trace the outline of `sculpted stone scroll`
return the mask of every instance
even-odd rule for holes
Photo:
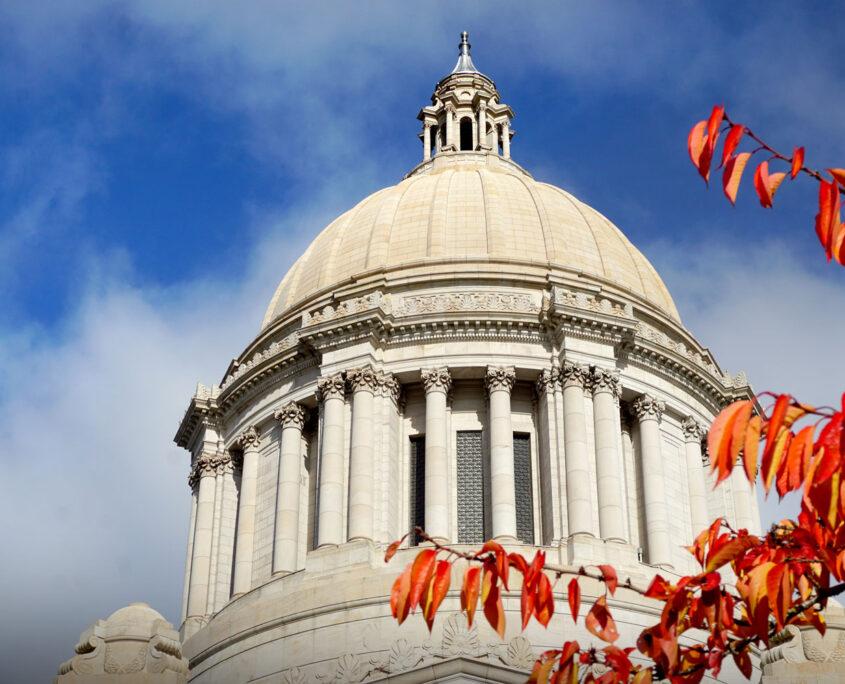
[[[448,368],[444,367],[437,367],[439,368],[423,369],[421,372],[421,379],[426,392],[439,391],[444,393],[448,393],[451,387],[452,381]]]
[[[281,424],[282,428],[289,427],[295,427],[302,431],[304,426],[306,414],[305,408],[295,402],[291,401],[286,404],[279,410],[274,413],[274,418]]]
[[[317,394],[318,400],[323,401],[330,398],[345,398],[346,384],[342,373],[336,373],[331,375],[320,378],[317,383]]]
[[[515,369],[510,366],[505,367],[499,366],[488,366],[486,371],[485,380],[485,384],[489,392],[502,390],[510,392],[515,384],[516,378]]]
[[[665,403],[650,395],[644,394],[637,398],[633,404],[633,409],[639,421],[651,419],[660,421],[665,408]]]

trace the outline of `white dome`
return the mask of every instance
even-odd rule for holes
[[[440,154],[396,185],[375,192],[331,223],[321,232],[283,278],[262,321],[265,328],[287,310],[315,295],[379,272],[393,277],[401,270],[413,267],[459,263],[465,272],[468,265],[477,265],[480,272],[496,264],[543,266],[549,271],[600,281],[603,286],[615,286],[678,322],[680,318],[670,294],[652,265],[612,222],[562,189],[536,181],[518,165],[491,154]]]

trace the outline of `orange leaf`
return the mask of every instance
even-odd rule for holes
[[[568,586],[567,596],[571,614],[574,622],[577,622],[580,605],[580,587],[577,578],[572,578],[569,583]]]
[[[749,421],[748,427],[745,433],[745,437],[743,449],[743,463],[747,479],[752,483],[756,480],[757,472],[757,463],[759,448],[759,443],[762,430],[763,421],[761,416],[753,416]]]
[[[425,549],[419,553],[413,562],[411,573],[411,587],[409,601],[411,610],[414,610],[418,605],[428,581],[434,570],[436,551],[435,549]]]
[[[746,433],[754,406],[750,401],[749,401],[738,410],[731,431],[730,461],[733,465],[739,456],[740,452],[744,446]]]
[[[759,540],[755,537],[751,535],[743,535],[728,541],[714,550],[712,548],[705,567],[705,573],[713,572],[724,565],[733,561],[749,549],[757,545]]]
[[[401,624],[406,619],[409,612],[410,606],[408,599],[411,586],[411,577],[412,563],[409,563],[401,575],[395,581],[392,588],[390,601],[392,616]]]
[[[472,626],[473,619],[477,605],[479,594],[481,569],[476,566],[471,566],[466,568],[461,594],[461,609],[465,611],[467,616],[468,626]]]
[[[757,167],[754,177],[754,184],[760,200],[761,205],[766,208],[771,208],[774,196],[778,188],[787,174],[781,172],[769,174],[768,162],[764,161]]]
[[[546,628],[554,612],[554,600],[551,583],[545,573],[541,573],[538,577],[536,598],[534,610],[534,614],[537,620]]]
[[[796,147],[794,150],[791,165],[791,169],[790,173],[791,179],[795,179],[803,166],[805,153],[804,147]]]
[[[746,679],[746,680],[750,680],[752,675],[752,663],[747,650],[743,650],[738,653],[734,653],[733,656],[734,661],[737,667]]]
[[[688,136],[688,149],[690,158],[692,162],[701,173],[699,164],[701,156],[706,140],[707,121],[702,120],[695,124],[692,128]]]
[[[787,411],[791,402],[791,396],[787,394],[780,394],[777,398],[774,405],[771,416],[766,425],[767,435],[763,458],[770,456],[773,449],[781,428],[787,415]]]
[[[606,597],[601,595],[596,601],[586,617],[585,624],[587,628],[592,634],[605,641],[612,642],[616,640],[619,636],[615,623],[607,606]]]
[[[404,538],[403,539],[397,540],[391,543],[388,547],[386,551],[384,559],[385,563],[389,562],[395,554],[397,550],[401,544]]]
[[[549,680],[549,675],[556,662],[555,658],[551,657],[543,661],[539,660],[536,661],[530,677],[528,680],[528,684],[548,684]]]
[[[819,196],[819,211],[815,219],[815,228],[820,241],[824,247],[828,261],[833,257],[834,237],[840,230],[840,196],[839,189],[835,181],[824,181],[820,183]]]
[[[744,152],[730,158],[725,166],[723,174],[723,190],[726,196],[732,204],[735,204],[741,178],[748,161],[752,155],[748,152]]]
[[[603,580],[605,583],[610,594],[614,596],[618,583],[618,577],[614,568],[609,565],[599,565],[598,567],[602,575]]]
[[[739,143],[745,131],[745,127],[736,123],[731,128],[727,136],[726,137],[723,149],[721,162],[720,166],[724,166],[729,158],[730,159]]]
[[[493,540],[488,540],[482,545],[481,553],[493,552],[495,556],[496,567],[498,575],[502,580],[505,590],[508,590],[508,581],[509,565],[508,556],[503,547],[497,542]]]
[[[664,578],[658,574],[653,579],[646,591],[644,596],[648,598],[653,598],[661,600],[666,600],[673,593],[674,587]],[[702,534],[707,534],[706,529]]]
[[[431,632],[436,613],[445,596],[449,589],[451,577],[451,564],[445,560],[437,560],[436,569],[431,577],[426,590],[423,603],[423,615],[430,632]]]
[[[752,403],[748,400],[741,400],[731,404],[719,413],[711,426],[708,435],[708,449],[712,457],[712,464],[711,468],[714,472],[718,472],[717,484],[730,476],[734,464],[730,459],[733,426],[738,414],[743,410],[745,406]]]
[[[845,188],[845,169],[841,168],[832,168],[827,171]]]
[[[650,668],[645,668],[639,670],[634,676],[632,680],[632,684],[652,684],[652,672]]]
[[[494,583],[490,588],[484,601],[484,613],[487,620],[490,625],[498,634],[500,638],[504,638],[505,626],[505,618],[499,585]]]

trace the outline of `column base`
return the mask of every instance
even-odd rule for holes
[[[579,533],[568,538],[565,543],[565,551],[563,555],[565,562],[571,565],[586,565],[609,564],[618,569],[624,568],[634,570],[639,566],[636,549],[629,543],[619,540],[604,540],[588,534]]]
[[[305,567],[306,572],[317,572],[328,571],[352,565],[366,565],[372,568],[383,566],[383,552],[375,546],[373,542],[366,540],[354,540],[343,544],[321,547],[309,552],[306,556]]]
[[[184,621],[180,629],[180,635],[183,643],[203,628],[208,623],[209,619],[207,616],[189,616]]]

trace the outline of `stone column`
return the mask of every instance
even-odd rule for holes
[[[302,406],[294,402],[289,402],[273,415],[282,428],[278,473],[272,565],[272,574],[284,574],[297,571],[297,563],[299,539],[301,448],[302,433],[306,413]]]
[[[514,367],[487,366],[485,382],[489,395],[490,457],[492,527],[492,534],[495,539],[515,540],[517,535],[516,518],[515,486],[512,421],[511,414],[511,391],[516,379]]]
[[[426,122],[423,128],[423,160],[426,161],[430,160],[431,156],[431,127],[430,123]]]
[[[685,443],[685,450],[692,532],[692,537],[690,541],[709,525],[707,509],[706,488],[702,457],[701,442],[704,435],[704,428],[690,415],[682,424]]]
[[[445,109],[446,142],[446,150],[453,150],[454,140],[454,126],[453,117],[454,111],[449,104]]]
[[[352,418],[348,507],[348,538],[373,540],[374,520],[374,422],[373,415],[374,395],[377,383],[376,373],[372,367],[368,366],[348,371],[347,378],[352,395]]]
[[[449,541],[449,508],[450,494],[448,486],[448,435],[446,417],[446,409],[447,395],[451,387],[451,377],[447,367],[421,370],[421,376],[426,395],[425,442],[425,527],[428,535],[440,541]]]
[[[197,487],[197,483],[193,478],[189,478],[189,486],[191,490],[191,509],[189,527],[189,533],[187,543],[187,548],[183,589],[182,609],[181,618],[183,622],[187,616],[187,608],[191,574],[191,567],[193,555],[193,548],[196,520],[198,494]]]
[[[568,529],[570,536],[578,534],[592,534],[592,510],[590,492],[590,478],[584,402],[584,390],[589,380],[589,370],[587,366],[566,363],[562,370],[564,410],[564,435]]]
[[[505,121],[502,125],[502,141],[503,157],[510,160],[510,139],[509,122]]]
[[[211,553],[215,499],[217,459],[213,455],[205,453],[199,457],[192,469],[189,484],[198,487],[197,507],[193,545],[193,556],[191,564],[191,574],[187,610],[187,618],[202,617],[207,614],[208,596],[210,577]]]
[[[665,404],[648,395],[642,395],[635,400],[633,407],[639,422],[640,445],[646,524],[646,543],[649,564],[671,569],[671,549],[666,502],[664,472],[661,449],[660,422]]]
[[[623,482],[623,463],[619,449],[621,442],[617,433],[617,416],[619,412],[620,383],[617,371],[598,368],[594,368],[592,374],[597,487],[600,535],[605,540],[626,542],[627,538],[623,502],[624,493]]]
[[[547,545],[560,540],[560,525],[557,513],[559,502],[555,485],[559,478],[555,458],[557,450],[557,442],[554,399],[555,388],[559,385],[559,368],[551,368],[540,372],[535,387],[537,398],[537,410],[540,471],[539,476],[543,543]]]
[[[323,410],[322,441],[320,450],[318,508],[318,532],[317,537],[318,547],[341,544],[344,540],[343,527],[343,519],[344,415],[345,383],[342,373],[336,373],[330,376],[319,378],[317,390],[319,400],[323,402]]]
[[[486,128],[486,103],[480,101],[478,111],[478,137],[479,143],[478,147],[483,150],[489,147]]]
[[[260,435],[254,426],[250,426],[239,437],[237,441],[243,452],[242,470],[238,512],[233,585],[233,597],[247,592],[251,588],[257,491],[258,471],[258,458]]]
[[[758,532],[758,526],[755,522],[751,498],[752,492],[750,485],[746,477],[742,461],[738,459],[733,470],[730,478],[735,515],[735,527],[738,529],[747,529],[750,533],[754,534]]]

